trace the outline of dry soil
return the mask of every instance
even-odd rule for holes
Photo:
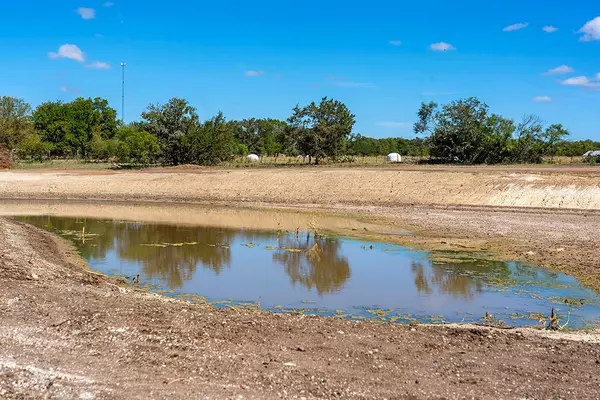
[[[0,220],[0,398],[339,398],[600,398],[600,341],[598,332],[557,333],[527,329],[506,330],[473,326],[404,326],[313,317],[287,316],[244,310],[217,310],[206,305],[181,302],[143,292],[87,270],[80,259],[63,240],[6,218]],[[491,257],[527,259],[575,274],[590,286],[600,289],[600,174],[596,169],[442,168],[342,169],[171,170],[142,172],[0,172],[0,214],[40,214],[95,216],[153,221],[257,226],[265,229],[307,227],[352,234],[428,248],[486,252]]]
[[[521,329],[503,330],[472,326],[411,326],[343,321],[339,319],[280,315],[244,310],[218,310],[206,305],[186,303],[142,292],[86,270],[64,242],[46,233],[10,220],[0,219],[0,316],[0,397],[8,399],[34,398],[125,399],[172,398],[322,399],[341,398],[373,399],[458,398],[598,398],[600,394],[600,337],[594,333],[562,334]]]

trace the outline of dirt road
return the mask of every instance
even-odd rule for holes
[[[182,398],[230,399],[313,398],[399,399],[418,398],[598,398],[600,394],[600,334],[564,334],[526,330],[502,330],[477,327],[415,327],[308,317],[275,315],[244,310],[217,310],[209,306],[180,302],[122,287],[109,279],[86,272],[81,263],[64,242],[45,233],[6,219],[0,219],[0,316],[0,397],[8,399],[35,398],[115,399]]]

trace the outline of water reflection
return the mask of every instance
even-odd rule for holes
[[[143,267],[143,274],[150,278],[158,278],[165,282],[171,289],[181,288],[185,280],[191,280],[198,266],[211,270],[218,276],[224,268],[230,268],[232,256],[231,246],[240,245],[254,247],[255,243],[272,241],[274,234],[262,232],[248,232],[202,227],[188,227],[152,224],[123,223],[110,221],[70,218],[48,217],[22,217],[25,222],[36,224],[74,238],[80,252],[87,259],[105,259],[110,251],[116,251],[119,259],[139,262]],[[350,277],[350,266],[347,259],[340,254],[340,242],[336,239],[320,237],[305,233],[278,235],[278,245],[273,251],[273,262],[283,265],[292,283],[298,283],[309,289],[315,288],[319,294],[329,293],[339,290]]]
[[[118,245],[118,252],[119,258],[127,260],[141,262],[143,266],[143,273],[151,278],[158,277],[167,281],[169,288],[179,288],[183,285],[183,281],[192,279],[198,266],[212,270],[215,274],[219,275],[223,269],[230,266],[231,260],[231,252],[228,245],[234,236],[235,232],[203,228],[191,230],[171,226],[159,225],[139,225],[121,224],[121,232],[114,238]]]
[[[415,286],[420,293],[430,295],[436,292],[451,295],[457,297],[471,298],[484,290],[486,284],[503,282],[507,284],[510,278],[511,272],[507,263],[491,261],[463,262],[455,262],[451,261],[441,262],[429,262],[427,267],[421,262],[412,261],[411,266],[414,277]],[[527,270],[529,268],[520,268]],[[537,274],[533,272],[534,277]]]
[[[349,315],[357,309],[360,315],[403,320],[414,318],[429,322],[438,320],[461,321],[465,315],[482,316],[488,311],[516,319],[515,323],[525,324],[530,313],[546,313],[553,307],[564,308],[565,298],[586,299],[586,303],[571,314],[571,326],[599,317],[598,299],[594,293],[581,287],[573,278],[546,270],[520,264],[477,260],[459,262],[449,253],[445,259],[430,260],[427,253],[412,251],[400,247],[299,233],[283,233],[153,224],[56,217],[21,217],[23,221],[56,232],[73,241],[92,268],[111,274],[116,272],[131,276],[140,273],[142,281],[183,293],[197,294],[215,300],[259,301],[266,309],[305,308],[308,303],[314,303],[314,310],[342,310]],[[386,311],[372,313],[377,309]]]
[[[279,247],[272,258],[275,262],[283,265],[293,284],[299,283],[310,289],[315,287],[319,294],[329,293],[340,290],[351,275],[350,266],[347,258],[341,255],[340,242],[336,239],[317,237],[309,233],[301,236],[286,235],[281,237],[279,241]]]

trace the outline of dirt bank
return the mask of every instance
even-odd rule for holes
[[[369,168],[278,168],[274,169],[240,169],[236,170],[202,169],[191,171],[162,171],[89,173],[80,171],[64,172],[0,172],[0,198],[104,199],[119,200],[256,202],[286,204],[310,204],[324,206],[338,205],[395,207],[403,205],[482,206],[501,206],[599,210],[600,206],[600,170],[586,169],[541,169],[537,170],[509,168],[500,169],[476,168],[417,168],[407,169]]]
[[[503,330],[474,327],[415,327],[296,316],[286,316],[243,310],[217,310],[209,306],[185,303],[135,291],[132,287],[122,288],[109,279],[85,271],[80,260],[64,242],[45,233],[12,221],[0,218],[0,332],[0,398],[183,398],[245,398],[249,399],[292,398],[373,398],[598,398],[600,394],[600,339],[598,333],[556,334],[523,329]]]

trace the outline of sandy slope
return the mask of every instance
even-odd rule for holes
[[[505,206],[600,210],[600,170],[546,169],[533,170],[472,168],[457,168],[453,169],[427,168],[408,169],[360,168],[294,168],[225,170],[219,169],[179,170],[107,173],[58,172],[52,171],[38,172],[0,172],[0,198],[94,198],[132,200],[195,201],[233,201],[293,204],[384,206],[415,205],[454,205]]]

